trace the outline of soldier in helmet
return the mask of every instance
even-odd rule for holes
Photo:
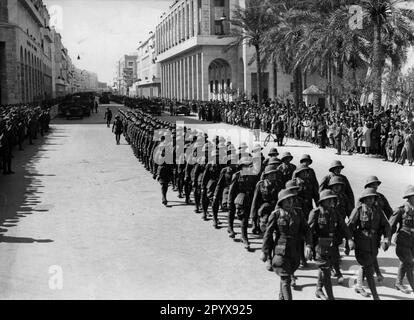
[[[311,211],[308,222],[314,241],[316,254],[315,261],[319,268],[319,271],[317,284],[316,297],[325,300],[334,300],[334,298],[331,281],[331,273],[332,267],[339,264],[339,254],[338,247],[342,242],[343,234],[349,243],[349,247],[353,250],[354,244],[350,232],[342,216],[336,209],[336,202],[338,197],[332,190],[324,190],[320,195],[318,207]],[[323,291],[324,286],[328,297],[326,297]]]
[[[309,170],[309,178],[311,182],[314,187],[312,187],[316,190],[318,190],[319,186],[318,180],[317,180],[315,172],[310,166],[313,162],[310,155],[306,154],[305,154],[301,157],[300,162],[300,164],[308,168]]]
[[[193,211],[196,213],[200,213],[201,202],[202,182],[203,175],[205,168],[207,160],[205,156],[205,150],[203,146],[203,150],[201,154],[197,151],[196,161],[193,168],[191,172],[191,176],[192,184],[194,192],[195,210]],[[203,220],[207,221],[207,216],[203,214]]]
[[[155,153],[156,160],[158,163],[157,174],[158,180],[161,185],[162,197],[162,202],[166,207],[168,203],[166,196],[168,189],[169,184],[172,180],[173,176],[172,168],[172,164],[169,163],[167,154],[172,152],[172,145],[165,142],[165,137],[162,137],[160,147]]]
[[[292,190],[282,190],[278,195],[278,201],[275,209],[270,216],[263,239],[262,254],[263,261],[267,261],[270,256],[274,253],[272,261],[273,269],[280,278],[280,287],[279,300],[292,300],[291,281],[293,275],[299,266],[301,253],[303,247],[300,239],[304,238],[306,242],[305,257],[310,258],[312,254],[312,240],[309,228],[306,220],[301,212],[296,210],[295,203],[295,199],[298,195]],[[276,234],[274,239],[274,233]]]
[[[282,162],[278,157],[279,154],[277,149],[275,148],[271,148],[268,154],[269,157],[263,161],[263,167],[265,168],[272,159],[278,163],[279,166]]]
[[[252,167],[253,163],[251,158],[246,157],[241,159],[239,163],[241,170],[234,174],[232,180],[229,191],[228,207],[229,207],[229,221],[228,231],[231,238],[235,238],[235,233],[233,229],[233,223],[236,213],[241,222],[241,233],[242,239],[245,249],[250,250],[250,245],[248,239],[248,223],[250,212],[253,195],[258,179]]]
[[[188,142],[186,145],[186,162],[184,176],[184,184],[185,200],[186,204],[190,204],[190,198],[192,187],[192,178],[191,174],[195,164],[195,160],[194,153],[199,151],[197,150],[198,146],[201,146],[201,143],[197,141],[197,137],[195,136],[189,136]]]
[[[336,210],[340,215],[345,222],[349,217],[353,209],[350,201],[344,191],[345,183],[343,179],[339,176],[334,176],[336,177],[331,178],[328,186],[330,190],[332,190],[337,197],[336,206]],[[334,267],[338,278],[338,283],[343,283],[343,278],[339,268],[339,261]],[[347,242],[345,244],[345,254],[349,256],[350,249]]]
[[[393,213],[393,211],[389,204],[388,200],[386,198],[383,194],[378,192],[378,188],[381,183],[381,181],[375,176],[371,176],[366,179],[365,189],[369,188],[373,188],[377,193],[376,204],[382,210],[388,220],[390,218]],[[376,258],[374,264],[375,274],[376,272],[378,282],[382,282],[384,278],[379,267],[378,261]],[[380,246],[380,242],[378,242],[378,249]]]
[[[223,212],[228,210],[228,201],[229,191],[233,175],[237,172],[238,166],[238,158],[236,154],[231,154],[227,156],[227,166],[222,169],[214,192],[214,196],[213,200],[212,209],[214,221],[218,221],[218,213],[221,202]],[[216,227],[216,224],[213,225]]]
[[[374,188],[366,188],[363,192],[359,199],[360,204],[353,211],[348,222],[348,226],[355,242],[355,253],[356,259],[361,266],[358,274],[357,285],[354,290],[365,297],[370,296],[362,287],[363,278],[365,275],[374,300],[379,300],[373,275],[374,273],[374,263],[378,253],[378,244],[381,240],[381,235],[385,236],[381,246],[384,251],[388,250],[390,243],[391,231],[390,226],[383,212],[375,203],[378,196]]]
[[[326,189],[329,189],[329,182],[332,177],[337,176],[341,177],[345,183],[344,187],[344,191],[348,198],[353,208],[355,205],[355,200],[353,191],[348,180],[341,172],[344,168],[344,167],[340,161],[336,160],[331,165],[329,169],[330,173],[322,179],[322,181],[319,187],[319,192],[321,192]]]
[[[319,200],[319,195],[317,189],[315,189],[315,184],[312,182],[311,169],[302,164],[298,166],[293,175],[293,178],[296,179],[296,182],[299,188],[298,191],[298,197],[302,200],[298,204],[302,211],[306,220],[308,220],[309,214],[313,207],[313,201],[316,205]],[[302,249],[301,263],[302,267],[307,267],[307,262]],[[304,243],[302,240],[302,246]]]
[[[282,154],[281,158],[282,164],[278,167],[278,171],[280,171],[282,176],[282,181],[283,185],[285,185],[287,181],[291,180],[294,172],[296,170],[296,166],[291,163],[293,159],[293,157],[290,152],[286,152]]]
[[[405,203],[394,211],[390,219],[391,232],[396,234],[396,253],[400,261],[400,265],[398,269],[397,280],[396,278],[395,288],[400,291],[408,294],[409,292],[403,285],[404,274],[406,274],[409,283],[414,293],[414,279],[413,275],[414,261],[414,186],[410,185],[405,192],[403,199],[407,199]]]
[[[202,199],[203,219],[207,220],[208,213],[208,209],[209,205],[213,203],[214,194],[220,175],[221,171],[223,167],[220,163],[219,154],[218,150],[213,150],[211,156],[211,160],[206,166],[203,174],[202,181]],[[219,224],[218,218],[213,215],[214,223],[214,227],[217,228]]]
[[[261,176],[261,180],[257,183],[254,194],[250,214],[252,220],[253,226],[252,234],[260,234],[265,231],[268,218],[274,209],[277,202],[277,196],[284,186],[282,183],[281,173],[277,171],[277,161],[271,160],[265,169]]]

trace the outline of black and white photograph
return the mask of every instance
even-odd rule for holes
[[[0,300],[95,301],[164,301],[160,305],[148,304],[156,318],[239,317],[252,318],[260,310],[260,301],[271,302],[269,311],[283,305],[283,300],[414,301],[414,0],[0,0]]]

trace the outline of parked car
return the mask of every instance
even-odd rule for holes
[[[191,109],[186,105],[176,105],[174,109],[174,114],[177,115],[182,114],[186,116],[190,116],[191,112]]]

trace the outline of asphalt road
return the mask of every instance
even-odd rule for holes
[[[241,244],[228,238],[226,229],[214,230],[211,222],[205,222],[173,192],[168,192],[171,208],[166,208],[162,205],[159,185],[135,158],[130,147],[122,137],[120,146],[116,146],[114,136],[104,123],[104,107],[100,107],[99,113],[82,120],[54,119],[51,133],[43,139],[37,139],[35,146],[26,146],[23,152],[15,151],[14,166],[15,175],[0,177],[0,202],[1,222],[0,255],[2,259],[0,266],[0,299],[265,299],[277,299],[279,282],[276,274],[266,271],[264,264],[259,260],[261,241],[251,234],[253,253],[246,252]],[[288,150],[297,158],[304,153],[310,153],[314,161],[313,166],[319,179],[324,175],[330,162],[338,157],[345,165],[344,173],[348,176],[356,194],[360,194],[366,175],[377,174],[383,182],[381,190],[394,206],[399,204],[406,185],[413,182],[413,169],[361,156],[335,156],[332,149],[321,150],[302,142],[290,141],[281,151]],[[398,262],[392,247],[387,253],[380,252],[379,261],[386,280],[377,288],[382,299],[413,299],[414,294],[405,295],[393,289]],[[314,295],[317,271],[312,262],[307,270],[298,270],[298,287],[294,294],[294,299],[315,299]],[[184,121],[193,128],[223,129],[229,132],[234,128],[228,125],[199,123],[195,118],[167,117],[165,119]],[[339,299],[361,299],[351,288],[340,286],[333,279],[335,296]],[[352,255],[343,259],[344,274],[352,286],[356,264]],[[120,106],[112,105],[113,112]]]

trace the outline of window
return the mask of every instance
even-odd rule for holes
[[[224,35],[224,33],[223,22],[219,20],[217,21],[215,21],[215,35]]]
[[[225,0],[214,0],[214,6],[217,7],[224,7],[225,5]]]
[[[130,61],[129,63],[128,61],[128,66],[131,67],[134,65],[134,62]]]

